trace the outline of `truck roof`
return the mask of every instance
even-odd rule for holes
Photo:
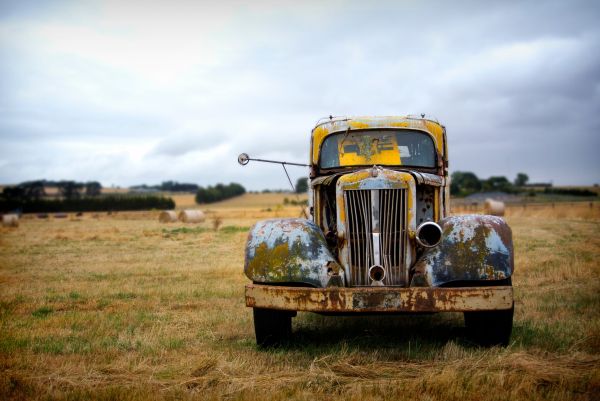
[[[349,128],[352,130],[386,128],[393,129],[408,129],[424,131],[428,133],[433,137],[437,150],[441,155],[445,155],[445,127],[437,121],[432,120],[420,117],[408,116],[355,116],[351,117],[330,117],[319,120],[313,129],[311,135],[311,165],[318,162],[320,147],[326,137],[333,134],[341,131],[345,131]]]

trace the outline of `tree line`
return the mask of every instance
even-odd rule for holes
[[[78,212],[89,211],[116,211],[162,209],[174,208],[175,204],[171,198],[159,196],[145,196],[124,194],[120,195],[101,195],[102,187],[100,183],[96,181],[85,182],[69,181],[58,181],[39,180],[24,182],[14,186],[5,187],[0,195],[0,212],[17,211],[25,213]],[[50,186],[58,188],[59,198],[49,198],[45,189]]]
[[[26,200],[0,198],[0,211],[4,212],[15,211],[19,211],[23,213],[43,213],[66,212],[132,211],[137,210],[166,209],[173,209],[175,206],[173,199],[167,197],[150,195],[106,195],[108,196],[56,199],[38,199]]]
[[[454,196],[467,196],[474,193],[481,192],[494,192],[519,193],[530,190],[534,186],[540,186],[544,187],[543,192],[547,194],[572,195],[575,196],[596,196],[595,192],[586,189],[568,188],[552,188],[550,184],[545,183],[535,184],[529,184],[529,178],[527,174],[523,173],[518,173],[512,182],[504,176],[492,176],[486,179],[479,179],[473,172],[454,171],[451,176],[450,194]]]
[[[197,190],[195,199],[197,203],[212,203],[232,198],[238,196],[242,195],[246,193],[246,189],[241,185],[237,183],[231,183],[227,185],[219,183],[214,186],[209,186],[205,188],[201,186]]]
[[[130,189],[135,190],[150,190],[155,191],[178,192],[196,192],[199,188],[198,184],[190,183],[182,183],[175,181],[165,181],[158,185],[149,185],[143,184],[130,187]]]
[[[93,197],[101,195],[102,187],[100,183],[96,181],[85,182],[69,181],[65,180],[59,181],[38,180],[25,182],[12,186],[8,186],[3,189],[2,196],[5,199],[16,199],[26,201],[38,200],[47,197],[46,188],[52,186],[57,188],[60,196],[66,199],[80,198],[81,196]]]

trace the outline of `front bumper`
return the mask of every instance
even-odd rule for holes
[[[502,310],[510,309],[513,305],[513,290],[511,286],[450,288],[428,287],[335,287],[323,288],[289,287],[268,285],[248,284],[245,291],[246,305],[251,307],[282,310],[320,312],[349,312],[353,313],[370,312],[457,312],[471,311]]]

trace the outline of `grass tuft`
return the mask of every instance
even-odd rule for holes
[[[54,310],[50,307],[44,306],[45,307],[41,307],[32,312],[32,316],[36,317],[37,318],[44,318],[51,314]]]
[[[221,227],[220,232],[223,233],[227,234],[238,233],[244,233],[249,231],[250,227],[230,226],[226,226],[222,228]]]

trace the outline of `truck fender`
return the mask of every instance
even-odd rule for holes
[[[503,219],[499,217],[486,215],[464,215],[450,217],[442,219],[439,223],[443,231],[442,240],[438,246],[426,249],[414,266],[411,286],[439,286],[453,282],[492,280],[503,280],[508,278],[512,275],[514,268],[514,255],[511,229]]]
[[[315,287],[344,286],[343,270],[327,246],[324,235],[318,226],[311,221],[304,219],[272,219],[258,222],[250,230],[246,247],[244,271],[247,277],[254,282],[261,283],[289,283],[307,284]]]

